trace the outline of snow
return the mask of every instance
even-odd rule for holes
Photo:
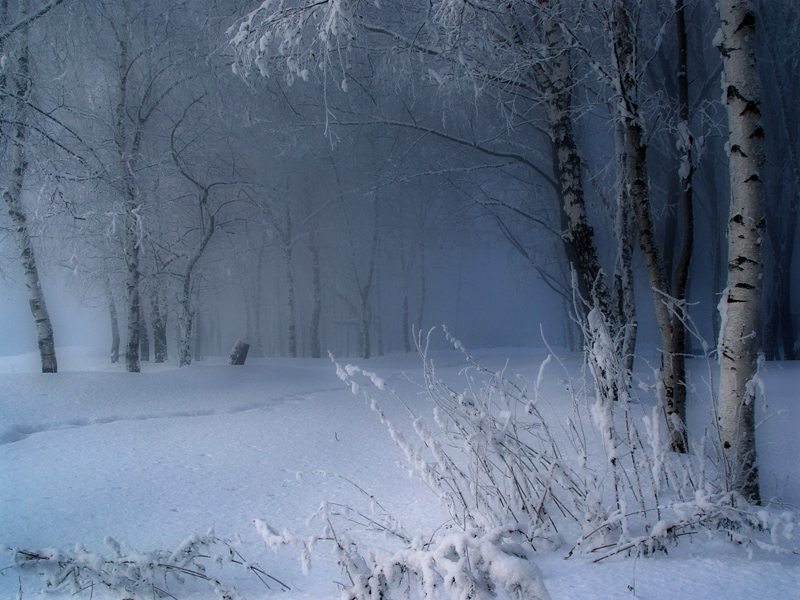
[[[428,534],[449,518],[425,484],[408,477],[404,455],[371,407],[338,378],[336,368],[329,360],[252,359],[243,367],[229,367],[221,357],[186,366],[143,364],[143,374],[129,374],[102,354],[76,348],[60,348],[58,376],[39,374],[36,355],[0,357],[0,545],[31,550],[54,548],[72,551],[81,543],[90,559],[107,550],[111,539],[146,555],[180,548],[187,538],[213,530],[218,537],[235,540],[244,557],[293,588],[287,592],[267,588],[257,578],[240,576],[235,585],[246,598],[324,599],[340,597],[336,581],[346,580],[335,563],[330,544],[317,538],[321,529],[308,519],[340,505],[382,507],[415,536]],[[534,553],[534,561],[552,600],[758,598],[762,600],[796,598],[800,587],[799,557],[756,551],[751,556],[735,544],[693,536],[664,554],[634,560],[616,556],[596,564],[581,554],[564,561],[568,548]],[[761,373],[767,402],[758,408],[760,473],[765,498],[778,498],[789,511],[800,505],[800,442],[796,433],[800,420],[800,409],[795,400],[800,363],[768,363]],[[421,363],[417,357],[398,354],[346,366],[347,373],[363,373],[377,388],[394,388],[409,407],[381,402],[381,414],[411,440],[416,424],[408,411],[431,423],[433,412],[421,390]],[[546,356],[538,350],[496,349],[471,353],[489,368],[519,374],[536,385],[537,395],[558,413],[560,403],[571,409],[572,397],[552,369],[539,369]],[[7,569],[0,571],[0,598],[16,597],[21,586],[24,600],[54,596],[41,590],[38,580]],[[433,354],[438,376],[455,380],[465,363],[459,353],[442,351]],[[526,566],[512,554],[495,557],[498,576]],[[703,390],[709,367],[698,359],[690,365],[695,389]],[[303,575],[302,547],[285,544],[293,537],[306,540],[312,561],[309,575]],[[707,420],[708,406],[696,401],[690,407],[690,424]],[[178,598],[209,598],[208,588],[172,590]],[[580,375],[580,356],[561,357],[575,381]],[[8,554],[1,554],[0,569],[11,563]],[[90,598],[87,589],[75,597]]]

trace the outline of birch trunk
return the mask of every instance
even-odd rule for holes
[[[582,178],[581,161],[574,138],[572,111],[572,66],[569,52],[565,50],[568,46],[561,28],[555,19],[544,18],[544,34],[550,54],[551,72],[547,75],[539,71],[536,78],[547,93],[547,106],[551,135],[556,154],[561,198],[569,226],[563,238],[574,248],[576,262],[575,266],[585,288],[598,304],[609,323],[613,322],[610,306],[610,294],[602,273],[594,240],[594,232],[587,219]]]
[[[375,326],[376,336],[377,356],[383,356],[385,352],[383,337],[381,313],[381,296],[380,292],[381,288],[380,281],[380,271],[378,269],[376,279],[376,299],[375,304],[376,310],[373,318]]]
[[[253,316],[254,324],[253,336],[254,356],[260,358],[264,356],[264,349],[262,339],[262,309],[261,311],[263,292],[263,268],[267,242],[267,229],[265,227],[262,233],[262,237],[258,253],[256,268],[254,303],[256,308],[255,313]]]
[[[369,359],[371,356],[371,342],[369,328],[369,316],[368,295],[361,293],[359,300],[360,324],[360,356],[364,359]]]
[[[194,321],[194,341],[192,346],[193,354],[194,361],[205,361],[206,352],[207,332],[202,314],[196,314]]]
[[[310,238],[310,246],[312,261],[312,292],[313,296],[309,332],[311,355],[312,358],[320,358],[322,354],[321,350],[320,333],[320,324],[322,305],[322,296],[320,272],[320,251],[318,238],[316,231],[312,231]]]
[[[408,289],[405,285],[403,289],[402,314],[403,346],[406,353],[411,353],[410,332],[409,305]]]
[[[120,347],[120,334],[117,309],[109,281],[106,279],[104,283],[106,299],[109,311],[112,339],[110,354],[110,363],[116,363],[119,361]]]
[[[139,352],[140,340],[140,305],[139,282],[140,277],[139,264],[139,228],[136,203],[132,201],[128,203],[127,210],[125,232],[125,254],[127,266],[126,286],[127,316],[126,368],[128,372],[140,372]]]
[[[647,148],[638,103],[638,72],[635,44],[635,34],[631,17],[629,0],[617,0],[614,12],[614,55],[619,76],[616,81],[617,110],[623,127],[626,158],[627,188],[632,204],[640,247],[653,296],[655,311],[662,345],[662,366],[667,426],[669,430],[672,450],[682,452],[686,449],[684,438],[686,386],[685,381],[685,359],[680,335],[676,335],[674,315],[682,310],[680,299],[676,303],[670,293],[666,275],[656,241],[646,157]]]
[[[285,220],[284,243],[285,274],[287,286],[288,334],[288,353],[290,357],[297,358],[296,312],[295,305],[294,279],[292,268],[293,249],[292,244],[292,230],[291,207],[287,204]]]
[[[193,277],[196,266],[212,237],[216,227],[214,215],[210,215],[203,225],[205,229],[203,237],[192,255],[187,262],[182,277],[182,289],[179,312],[179,366],[187,366],[191,364],[193,355],[192,346],[195,311],[192,305]],[[202,213],[207,203],[207,190],[202,191],[199,202]]]
[[[183,297],[179,305],[178,320],[178,329],[179,333],[178,348],[178,357],[179,367],[187,366],[191,364],[193,356],[192,347],[194,319],[194,314],[191,309],[189,300]]]
[[[124,204],[125,218],[125,232],[124,251],[126,263],[126,314],[127,318],[126,371],[131,372],[140,372],[139,348],[140,344],[140,301],[139,282],[140,278],[139,257],[142,226],[133,173],[138,152],[139,134],[130,132],[128,125],[128,73],[130,65],[129,58],[129,5],[124,1],[117,31],[117,101],[115,113],[115,142],[117,153],[117,182],[121,189]]]
[[[153,290],[151,298],[151,318],[153,334],[154,348],[154,357],[155,363],[165,363],[168,359],[167,332],[167,312],[162,310],[161,302],[157,288]]]
[[[425,254],[424,246],[422,247],[420,257],[420,297],[416,319],[416,335],[419,336],[422,330],[424,311],[426,296],[426,277]]]
[[[150,341],[148,333],[145,312],[140,305],[140,321],[139,325],[140,331],[140,345],[139,349],[140,353],[140,360],[149,362],[150,358]]]
[[[23,269],[23,275],[28,294],[29,302],[35,325],[43,373],[57,373],[57,361],[52,327],[38,273],[34,250],[21,200],[22,191],[27,167],[25,148],[27,129],[25,111],[26,101],[30,92],[29,85],[30,79],[28,49],[28,26],[20,28],[14,58],[16,72],[11,75],[7,83],[14,98],[11,102],[15,123],[12,129],[11,140],[11,170],[8,188],[4,191],[3,195],[13,227]],[[19,17],[25,16],[27,12],[27,1],[19,0]]]
[[[622,359],[627,373],[632,372],[634,364],[636,341],[638,329],[632,265],[634,240],[636,236],[630,199],[627,188],[625,175],[627,160],[624,141],[624,132],[620,124],[616,125],[615,132],[617,159],[617,186],[615,228],[618,245],[614,279],[613,300],[616,322],[623,328]]]
[[[667,412],[673,411],[681,422],[670,429],[672,449],[682,453],[688,451],[683,427],[686,417],[686,393],[685,370],[686,342],[686,306],[687,284],[693,248],[694,229],[692,180],[694,171],[692,152],[693,139],[690,127],[687,39],[685,21],[685,0],[679,0],[676,9],[676,21],[678,44],[678,63],[677,84],[679,108],[678,141],[677,145],[680,155],[679,179],[682,220],[680,252],[673,272],[672,293],[674,300],[670,311],[672,343],[668,357],[672,364],[674,387],[671,407],[669,395],[667,393]]]
[[[740,493],[751,502],[758,503],[760,499],[756,458],[754,412],[758,345],[761,322],[761,300],[763,265],[762,242],[765,233],[763,176],[764,152],[764,137],[761,114],[761,96],[755,64],[756,14],[749,1],[743,0],[720,0],[718,4],[721,24],[718,47],[722,55],[724,70],[724,90],[729,126],[728,146],[731,194],[728,228],[728,274],[727,287],[720,302],[722,321],[718,352],[720,363],[719,406],[719,433],[727,479],[730,489]]]
[[[402,302],[402,309],[401,322],[403,342],[403,348],[406,353],[410,353],[412,349],[410,335],[411,337],[409,305],[409,282],[411,267],[411,263],[406,246],[406,235],[400,235],[400,247],[399,251],[400,255]]]
[[[377,200],[375,200],[373,231],[368,268],[362,284],[358,277],[355,255],[353,258],[353,267],[359,294],[360,336],[360,353],[362,358],[367,359],[371,357],[370,323],[369,304],[369,296],[371,291],[375,271],[378,245],[378,227]]]

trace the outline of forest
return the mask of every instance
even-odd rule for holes
[[[756,435],[764,365],[795,361],[800,351],[795,250],[800,188],[800,5],[790,0],[196,0],[0,0],[0,178],[5,210],[0,222],[0,268],[4,289],[25,295],[31,311],[3,310],[2,348],[13,355],[37,346],[43,373],[58,374],[60,350],[69,342],[47,310],[66,294],[104,321],[70,326],[101,329],[110,365],[141,376],[162,364],[190,369],[244,341],[251,360],[351,357],[361,366],[331,367],[355,393],[362,374],[380,396],[385,384],[366,362],[416,352],[423,356],[424,387],[451,422],[438,424],[470,449],[452,460],[424,430],[415,432],[439,466],[430,466],[390,430],[396,443],[464,532],[516,526],[495,535],[498,547],[521,534],[530,545],[555,522],[551,512],[586,514],[582,535],[623,525],[615,549],[649,553],[693,527],[722,529],[739,542],[786,525],[784,518],[758,524],[760,493]],[[562,468],[556,442],[547,435],[545,452],[521,444],[522,431],[549,430],[523,387],[473,362],[465,347],[544,347],[579,356],[614,491],[609,514],[588,502],[594,493],[581,471]],[[484,411],[465,404],[428,362],[430,328],[445,323],[446,339],[478,371]],[[707,459],[690,435],[697,382],[689,373],[702,358],[718,369],[703,395],[713,404],[713,494],[685,461]],[[425,596],[432,596],[427,573],[409,557],[367,567],[351,556],[339,560],[351,574],[352,598],[384,597],[401,570],[415,573]],[[510,596],[546,598],[546,591],[488,570],[448,580],[460,597],[472,597],[481,577],[496,578]],[[642,425],[630,414],[640,370],[653,366],[652,413]],[[670,489],[693,508],[670,525],[646,515],[665,506],[649,488]],[[517,402],[537,424],[504,420],[488,389]],[[482,543],[451,551],[480,565],[492,563]],[[476,450],[471,439],[507,435],[514,428],[514,444]],[[269,545],[304,545],[263,525],[259,532]],[[643,517],[641,537],[629,535],[625,507]]]

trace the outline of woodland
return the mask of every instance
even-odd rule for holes
[[[405,0],[180,0],[1,0],[0,5],[0,103],[3,199],[0,272],[26,289],[43,373],[57,374],[59,334],[48,317],[47,294],[64,286],[103,314],[109,325],[110,362],[134,374],[168,361],[182,368],[229,351],[237,340],[250,344],[250,358],[358,357],[360,366],[334,367],[354,393],[368,383],[384,394],[385,382],[368,368],[368,359],[416,351],[423,355],[425,386],[441,413],[442,435],[466,453],[452,458],[424,428],[415,430],[430,462],[388,428],[421,479],[436,491],[465,536],[448,551],[432,543],[428,556],[452,552],[473,566],[441,577],[454,595],[474,597],[486,578],[514,597],[546,597],[535,576],[492,571],[492,553],[521,538],[531,547],[557,530],[556,511],[580,521],[584,540],[602,529],[620,552],[652,553],[691,528],[722,530],[739,544],[787,525],[784,517],[761,514],[754,408],[760,395],[762,364],[796,360],[800,342],[794,269],[800,175],[798,94],[800,90],[800,6],[791,0]],[[489,254],[487,270],[494,277],[535,282],[537,299],[524,308],[533,320],[548,324],[519,345],[546,345],[581,354],[612,483],[608,507],[593,496],[590,476],[561,462],[562,454],[525,388],[473,362],[461,341],[515,346],[506,335],[481,337],[485,322],[517,326],[494,279],[469,277]],[[340,544],[340,562],[351,575],[351,597],[382,598],[408,572],[423,596],[433,596],[434,578],[412,553],[373,563]],[[469,402],[438,378],[427,358],[431,314],[450,320],[447,340],[473,364],[485,387]],[[700,450],[690,438],[688,364],[701,356],[719,369],[708,393],[714,412],[713,448]],[[629,412],[643,355],[656,365],[653,412],[643,426]],[[683,504],[673,521],[662,519],[660,490],[670,489]],[[303,546],[304,541],[263,527],[258,531],[269,545]],[[714,464],[714,485],[693,469],[689,455]],[[638,538],[629,532],[626,509],[642,517]],[[474,293],[487,298],[483,315],[468,309]]]

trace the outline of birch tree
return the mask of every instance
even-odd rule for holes
[[[630,196],[640,248],[652,293],[662,348],[662,365],[666,415],[673,451],[686,452],[685,428],[686,416],[685,331],[685,293],[691,249],[692,230],[691,197],[684,195],[685,230],[683,234],[685,243],[671,287],[656,237],[651,185],[648,174],[647,143],[645,119],[640,106],[641,99],[642,61],[637,24],[638,19],[631,0],[614,0],[610,17],[611,33],[611,66],[604,76],[612,87],[616,104],[617,117],[621,126],[625,160],[624,168],[626,191]],[[685,53],[681,53],[684,59],[679,68],[682,89],[680,118],[683,131],[681,140],[684,151],[691,140],[688,129],[688,116],[682,93],[688,94],[688,83],[680,72],[686,70]],[[683,2],[678,4],[678,36],[686,33],[680,28],[683,21]],[[686,192],[691,192],[691,179],[680,181]],[[692,160],[684,155],[683,160]]]
[[[19,0],[18,5],[18,23],[26,23],[17,29],[11,54],[10,74],[4,74],[1,81],[8,119],[11,124],[9,134],[11,150],[9,185],[2,193],[13,228],[23,270],[23,274],[32,314],[34,319],[43,373],[57,373],[57,361],[53,331],[38,271],[33,244],[22,200],[26,172],[28,167],[26,148],[28,133],[28,103],[32,94],[29,61],[28,5],[26,0]],[[9,25],[8,1],[3,1],[0,5],[0,25],[5,30]],[[0,40],[0,52],[5,49],[7,33]]]
[[[760,501],[756,458],[754,412],[757,386],[756,378],[761,320],[762,277],[763,273],[762,247],[765,231],[763,174],[764,158],[764,135],[761,112],[761,93],[757,75],[755,50],[757,15],[749,0],[720,0],[718,4],[721,27],[715,40],[724,64],[723,90],[728,116],[729,140],[727,145],[731,190],[728,235],[727,285],[720,302],[722,321],[718,351],[720,366],[718,421],[722,455],[729,487],[755,504]]]

